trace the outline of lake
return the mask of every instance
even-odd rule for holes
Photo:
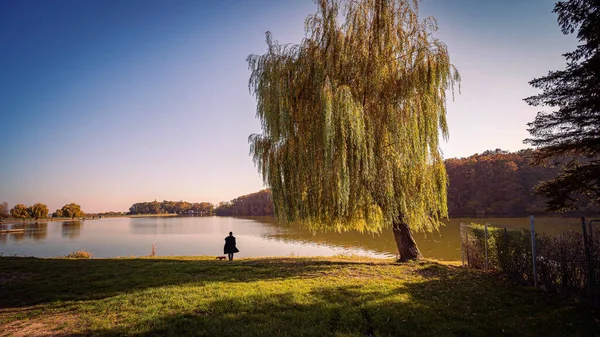
[[[329,256],[341,254],[352,254],[376,257],[395,257],[396,248],[391,229],[377,235],[362,234],[356,232],[334,233],[313,233],[304,229],[280,225],[271,217],[255,217],[243,218],[210,216],[212,217],[158,217],[136,218],[107,218],[92,220],[60,222],[56,221],[25,224],[0,223],[0,229],[23,228],[23,232],[18,233],[0,234],[0,254],[4,256],[21,256],[50,257],[62,256],[81,249],[91,252],[94,257],[115,257],[146,256],[151,253],[152,245],[156,244],[156,254],[160,256],[177,255],[189,256],[196,255],[221,256],[223,252],[224,239],[230,230],[235,234],[240,252],[236,257],[289,256]],[[529,218],[464,218],[448,220],[447,225],[432,233],[416,233],[415,238],[424,257],[446,260],[457,260],[461,259],[459,232],[460,223],[487,223],[510,228],[529,228]],[[578,219],[566,218],[536,218],[536,231],[554,234],[572,230],[581,231]]]

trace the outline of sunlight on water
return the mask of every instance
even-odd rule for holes
[[[93,220],[23,224],[1,224],[0,229],[22,229],[24,231],[0,235],[0,254],[7,255],[47,257],[62,256],[81,249],[91,252],[94,257],[141,256],[151,254],[152,244],[156,244],[156,254],[160,256],[176,255],[198,255],[221,256],[223,252],[224,239],[230,230],[235,234],[240,252],[235,257],[292,256],[328,256],[342,254],[351,254],[378,257],[394,257],[397,251],[391,230],[387,230],[379,235],[360,234],[355,232],[335,233],[312,233],[303,229],[280,225],[271,217],[233,218],[235,217],[162,217],[140,218],[113,218]],[[448,260],[460,260],[459,223],[487,223],[510,228],[529,228],[529,218],[498,218],[476,219],[451,219],[439,232],[414,234],[424,257]],[[538,218],[536,222],[536,231],[554,234],[570,230],[580,231],[577,219],[553,218]]]

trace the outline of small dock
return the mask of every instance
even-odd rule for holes
[[[1,231],[0,229],[0,234],[16,233],[23,232],[24,232],[25,229],[2,229]]]

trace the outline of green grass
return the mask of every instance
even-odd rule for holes
[[[188,336],[192,335],[221,336],[364,336],[373,335],[396,336],[479,336],[483,335],[552,336],[600,335],[600,323],[598,313],[554,295],[510,284],[494,274],[426,261],[401,264],[388,260],[349,257],[327,258],[272,258],[239,260],[231,262],[195,257],[121,259],[43,259],[3,257],[0,261],[0,334],[17,335],[133,335]]]

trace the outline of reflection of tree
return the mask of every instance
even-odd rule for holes
[[[28,237],[32,238],[33,240],[38,241],[45,240],[47,236],[47,231],[48,225],[45,221],[41,223],[37,223],[31,224],[27,227],[26,232]]]
[[[263,236],[264,238],[281,242],[310,244],[314,244],[351,249],[358,249],[391,256],[396,254],[396,246],[390,228],[384,229],[382,233],[373,235],[354,231],[350,231],[339,233],[334,231],[326,232],[315,232],[298,225],[292,224],[284,225],[278,224],[274,217],[248,217],[247,219],[259,222],[269,229]],[[415,233],[414,236],[425,257],[449,260],[455,260],[460,259],[460,247],[459,226],[460,222],[468,223],[477,219],[452,219],[446,222],[446,226],[441,226],[438,231],[430,233]],[[497,219],[487,219],[483,222],[499,223]],[[524,219],[512,219],[521,221]]]
[[[62,237],[65,238],[73,239],[79,237],[81,230],[81,229],[83,222],[81,221],[66,221],[62,223],[61,230]]]
[[[25,238],[25,233],[23,232],[14,232],[16,233],[12,233],[8,234],[13,241],[19,242],[24,240]]]
[[[8,234],[8,235],[11,240],[19,242],[24,240],[26,238],[24,230],[20,232],[13,232]],[[20,229],[25,229],[26,225],[23,223],[16,223],[18,224],[13,224],[9,229],[13,230]]]
[[[274,217],[252,217],[247,219],[257,221],[270,229],[264,236],[265,238],[275,240],[286,242],[296,242],[308,244],[314,244],[353,249],[360,249],[370,251],[380,254],[394,255],[396,251],[396,245],[390,230],[385,230],[380,234],[370,234],[362,233],[352,230],[339,233],[334,231],[322,232],[323,231],[315,232],[296,224],[290,224],[282,225],[277,222]]]
[[[19,232],[13,232],[5,234],[0,235],[0,242],[5,243],[9,238],[14,241],[20,242],[26,239],[32,239],[36,241],[44,240],[47,236],[47,232],[48,224],[45,222],[37,222],[33,223],[21,223],[10,225],[0,225],[0,229],[7,230],[24,230]]]

